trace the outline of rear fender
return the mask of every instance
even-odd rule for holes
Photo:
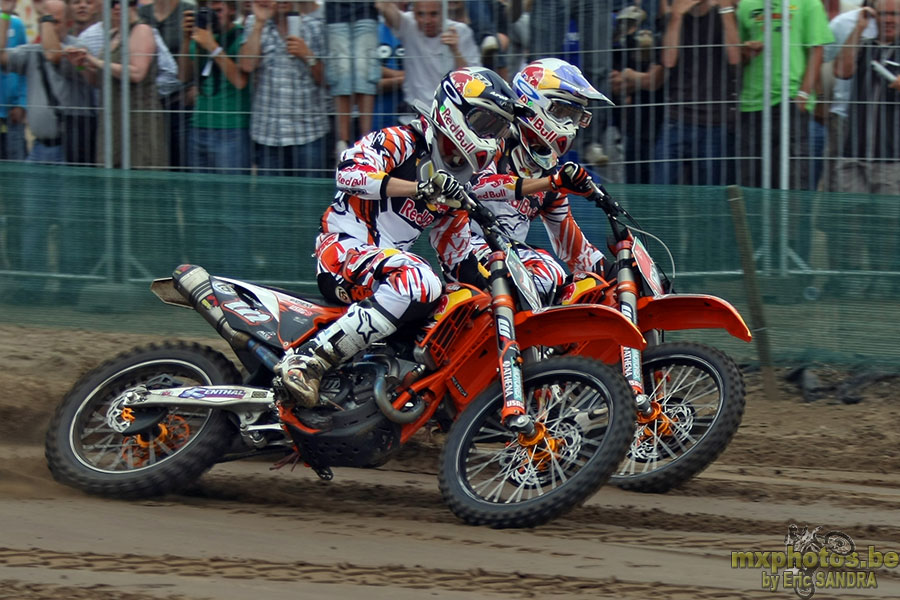
[[[643,299],[642,304],[638,310],[638,322],[642,332],[654,329],[673,331],[691,329],[724,329],[733,336],[747,342],[752,341],[752,334],[737,310],[728,302],[715,296],[705,295],[672,294]]]

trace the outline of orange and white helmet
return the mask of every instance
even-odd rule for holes
[[[436,168],[448,171],[460,181],[467,181],[473,174],[484,170],[495,157],[500,149],[502,140],[509,135],[517,114],[532,113],[520,103],[510,87],[502,78],[490,69],[478,67],[469,67],[450,72],[442,80],[435,93],[430,115],[430,126],[426,133],[426,140],[432,151],[432,160]]]
[[[519,99],[535,112],[532,116],[519,116],[516,122],[520,142],[510,154],[518,173],[524,175],[554,168],[562,155],[569,151],[580,128],[590,126],[592,115],[586,108],[589,102],[603,102],[614,105],[609,99],[590,84],[578,68],[560,59],[548,58],[531,62],[514,76],[512,87]]]

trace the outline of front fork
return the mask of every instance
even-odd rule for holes
[[[492,298],[492,307],[496,331],[503,406],[501,413],[501,423],[514,432],[532,436],[535,432],[534,420],[527,413],[524,396],[521,352],[516,338],[514,325],[515,307],[511,286],[506,276],[506,269],[503,252],[495,252],[490,258],[490,287]]]
[[[617,285],[616,289],[619,303],[619,309],[633,324],[638,325],[637,314],[638,283],[635,278],[635,271],[633,267],[632,241],[630,238],[616,243],[616,259],[619,266],[617,273]],[[645,387],[643,379],[642,354],[637,348],[621,346],[621,360],[623,373],[634,393],[639,422],[650,421],[655,411],[650,399],[645,392]]]

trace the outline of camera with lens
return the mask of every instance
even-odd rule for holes
[[[211,24],[212,32],[216,34],[220,32],[220,28],[218,16],[213,10],[207,7],[199,7],[195,14],[195,24],[198,29],[209,29]]]

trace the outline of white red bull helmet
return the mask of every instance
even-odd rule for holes
[[[519,112],[532,113],[519,102],[509,85],[492,70],[479,67],[469,67],[453,71],[446,75],[436,90],[430,113],[430,126],[426,132],[426,139],[432,152],[432,158],[435,168],[448,171],[460,181],[467,181],[472,175],[485,169],[498,153],[502,140],[509,135],[516,116]]]
[[[590,101],[614,105],[608,98],[589,83],[578,68],[560,59],[546,58],[529,63],[514,77],[512,87],[519,100],[535,111],[532,116],[520,115],[516,122],[520,142],[510,154],[518,174],[527,176],[554,168],[562,155],[569,151],[580,128],[586,128],[591,124],[592,114],[586,107]]]

